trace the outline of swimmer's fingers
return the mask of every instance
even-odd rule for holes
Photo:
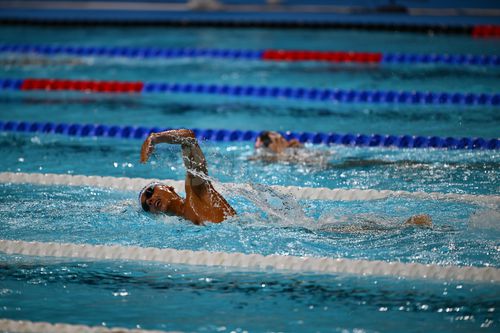
[[[152,143],[152,139],[150,135],[144,142],[141,149],[140,162],[145,164],[154,150],[154,147]]]

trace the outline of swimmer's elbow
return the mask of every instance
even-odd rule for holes
[[[196,139],[196,136],[193,130],[189,129],[181,129],[180,131],[179,129],[179,134],[184,137],[189,138]]]
[[[190,129],[182,129],[178,131],[178,135],[180,143],[184,144],[188,146],[197,145],[198,143],[195,133]]]

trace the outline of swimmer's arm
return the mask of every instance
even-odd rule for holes
[[[288,147],[291,148],[299,148],[303,147],[303,144],[301,143],[297,139],[293,139],[289,141],[288,142]]]
[[[208,173],[206,160],[193,131],[186,129],[178,129],[155,133],[151,133],[142,145],[141,154],[141,163],[145,163],[153,151],[155,145],[160,143],[177,144],[182,146],[183,159],[185,166],[190,175],[198,179],[197,174],[207,175]]]

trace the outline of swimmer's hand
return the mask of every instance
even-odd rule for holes
[[[154,133],[151,133],[146,139],[142,145],[140,158],[140,162],[145,164],[154,150]]]

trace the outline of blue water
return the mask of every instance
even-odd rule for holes
[[[297,200],[275,194],[267,185],[395,190],[492,195],[499,195],[500,155],[494,151],[452,151],[433,149],[396,149],[308,146],[313,155],[326,157],[309,164],[280,163],[274,164],[247,160],[254,153],[252,143],[202,143],[211,175],[219,183],[258,183],[250,193],[230,185],[228,199],[239,215],[225,222],[198,227],[175,217],[153,216],[138,211],[137,191],[120,191],[83,187],[0,184],[0,231],[1,239],[143,246],[182,249],[377,260],[478,267],[500,267],[499,205],[401,198],[354,202]],[[498,329],[499,286],[491,285],[293,273],[276,271],[258,272],[126,262],[97,262],[1,255],[0,260],[0,318],[197,332],[236,331],[400,332],[404,331],[467,332]],[[500,137],[498,108],[475,106],[471,107],[339,104],[220,98],[192,95],[118,96],[66,93],[26,93],[0,91],[0,120],[69,122],[170,127],[311,131],[349,133]],[[484,67],[415,66],[370,67],[315,64],[283,64],[205,59],[147,60],[21,56],[0,54],[0,77],[22,78],[29,77],[271,85],[355,89],[378,89],[498,93],[499,69]],[[241,29],[95,28],[1,27],[0,40],[6,43],[45,43],[66,45],[188,47],[261,49],[274,48],[428,53],[499,54],[499,43],[490,39],[472,39],[467,36],[429,36],[414,34],[343,31]],[[149,165],[138,164],[140,140],[73,138],[55,135],[0,133],[0,171],[184,179],[184,172],[178,147],[161,146]],[[418,212],[431,214],[434,224],[432,229],[403,228],[405,219]]]
[[[399,149],[310,146],[310,150],[321,157],[316,164],[304,164],[286,163],[272,164],[259,161],[248,161],[255,153],[252,143],[224,143],[202,142],[201,146],[206,156],[211,176],[221,182],[247,183],[251,182],[272,185],[293,185],[307,187],[352,188],[368,189],[480,194],[498,194],[500,155],[493,151],[451,151],[431,149]],[[166,145],[157,147],[156,154],[150,160],[154,163],[145,165],[139,163],[140,140],[76,138],[56,135],[33,134],[25,135],[2,133],[0,137],[0,152],[3,157],[2,163],[3,171],[16,172],[38,172],[173,179],[183,180],[185,175],[179,147]]]
[[[146,263],[75,261],[4,256],[0,256],[0,316],[19,320],[26,319],[57,322],[64,318],[67,323],[103,326],[169,330],[192,332],[299,332],[402,332],[456,332],[493,331],[498,328],[499,287],[490,285],[428,281],[415,281],[380,278],[268,272],[263,273],[191,266],[177,266]]]
[[[499,213],[492,208],[478,205],[403,199],[398,198],[365,202],[338,202],[305,200],[298,202],[291,199],[278,197],[254,199],[255,194],[264,197],[262,190],[243,197],[243,192],[233,188],[229,201],[240,215],[221,224],[210,224],[201,229],[177,217],[161,216],[152,216],[139,211],[135,193],[75,187],[18,185],[1,185],[2,203],[0,210],[3,220],[0,231],[4,238],[34,241],[132,245],[151,247],[215,251],[326,257],[344,257],[356,259],[381,260],[464,266],[498,266],[500,258],[497,248],[500,230],[496,222]],[[434,225],[432,229],[409,228],[401,225],[410,215],[426,212],[433,217]],[[291,208],[286,209],[280,208],[285,204]]]
[[[406,67],[400,66],[381,67],[377,66],[341,66],[325,64],[280,64],[257,61],[197,60],[190,59],[156,60],[137,60],[117,59],[109,60],[98,58],[74,59],[64,65],[64,58],[55,59],[52,65],[11,66],[11,61],[6,62],[2,75],[13,77],[35,77],[88,78],[106,80],[130,80],[180,82],[271,85],[282,86],[300,86],[322,88],[418,90],[470,92],[498,92],[498,69],[494,67],[435,66],[430,65]],[[76,28],[62,29],[46,27],[3,27],[0,33],[4,42],[17,43],[104,46],[188,47],[197,48],[254,49],[259,50],[271,48],[318,50],[343,50],[385,52],[459,54],[499,54],[500,47],[494,39],[472,39],[468,36],[432,36],[398,33],[376,33],[352,31],[282,30],[248,29],[226,29],[111,28]],[[13,55],[16,60],[22,63],[20,55]]]

